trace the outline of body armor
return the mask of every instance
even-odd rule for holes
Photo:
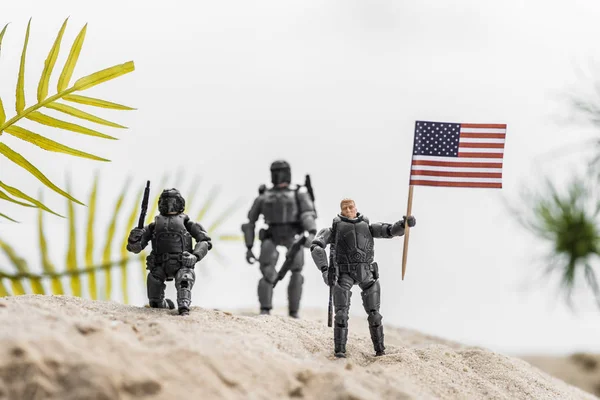
[[[155,217],[155,224],[153,234],[151,239],[153,251],[155,255],[161,255],[171,253],[182,253],[185,251],[192,252],[192,237],[185,226],[186,218],[186,214],[178,214],[176,215],[159,215]]]

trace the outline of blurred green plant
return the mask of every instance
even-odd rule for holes
[[[39,273],[32,272],[26,260],[18,254],[8,242],[8,238],[0,237],[0,247],[11,264],[13,272],[0,266],[0,296],[27,294],[26,287],[30,287],[30,292],[36,294],[65,294],[62,280],[67,280],[70,285],[69,294],[81,297],[85,295],[81,279],[87,275],[87,296],[94,300],[99,298],[119,300],[112,287],[119,281],[121,285],[120,292],[124,303],[129,303],[130,276],[129,267],[137,261],[141,263],[141,278],[139,283],[145,291],[146,265],[146,256],[150,250],[150,245],[138,256],[126,251],[126,244],[129,233],[136,223],[139,215],[144,185],[136,192],[130,191],[132,179],[127,177],[123,187],[112,205],[110,219],[106,224],[105,236],[101,259],[94,258],[98,242],[95,232],[98,195],[98,175],[96,175],[90,190],[85,236],[85,245],[82,264],[77,249],[77,221],[73,203],[68,200],[68,210],[67,245],[64,268],[59,272],[50,258],[46,236],[44,230],[44,219],[42,209],[38,209],[38,238],[40,254]],[[180,190],[186,201],[186,213],[204,226],[213,240],[215,245],[208,255],[207,261],[213,258],[222,263],[225,257],[219,252],[219,242],[232,241],[244,241],[240,234],[229,234],[221,232],[223,224],[231,214],[241,207],[240,199],[233,201],[214,218],[210,218],[209,212],[216,202],[220,188],[215,185],[210,189],[205,200],[194,211],[194,203],[200,184],[200,177],[194,177],[188,190]],[[146,225],[152,221],[157,212],[158,198],[168,180],[166,173],[158,185],[151,185],[151,191],[156,193],[151,211],[147,214]],[[128,193],[130,194],[125,217],[120,216]],[[178,172],[175,188],[180,185],[183,174]],[[112,253],[116,246],[119,250],[118,255]],[[3,283],[10,282],[10,291]],[[202,261],[197,267],[206,265],[206,261]],[[115,275],[115,271],[120,272],[120,279]],[[117,230],[119,220],[124,220]],[[97,279],[102,272],[104,279]],[[43,286],[47,281],[48,290]],[[208,219],[210,224],[204,223]]]
[[[26,108],[25,79],[26,56],[30,34],[31,18],[28,23],[21,56],[16,88],[15,115],[8,120],[1,98],[0,102],[0,134],[5,133],[46,150],[101,161],[110,161],[104,158],[69,147],[17,125],[19,121],[25,119],[39,124],[106,139],[116,139],[116,138],[77,124],[57,119],[38,110],[45,108],[54,110],[71,116],[98,124],[115,128],[127,128],[121,125],[106,120],[59,101],[60,100],[96,107],[119,110],[133,110],[133,108],[103,100],[79,95],[73,93],[83,91],[133,71],[135,64],[131,61],[101,70],[81,78],[71,85],[70,82],[81,51],[86,33],[87,23],[81,30],[75,39],[58,80],[55,94],[48,96],[50,80],[59,54],[63,35],[67,25],[68,17],[62,25],[46,59],[37,90],[37,102]],[[27,171],[49,188],[70,200],[79,204],[84,204],[50,181],[45,175],[23,156],[5,144],[0,142],[0,154]],[[61,216],[48,208],[39,201],[8,185],[0,184],[7,193],[0,190],[0,199],[26,207],[38,207],[45,211]],[[7,23],[0,33],[0,50],[8,25]],[[17,222],[1,212],[1,217]],[[25,203],[10,197],[9,195],[30,203]]]
[[[523,211],[511,210],[523,227],[547,244],[547,253],[544,259],[543,277],[549,278],[558,273],[560,289],[568,306],[573,308],[572,295],[580,280],[584,282],[594,295],[598,307],[600,307],[600,288],[593,268],[598,266],[600,251],[600,226],[599,222],[600,202],[598,187],[593,179],[575,177],[567,184],[566,193],[561,194],[554,184],[547,178],[541,190],[537,192],[530,190],[522,192],[522,202],[525,206]]]

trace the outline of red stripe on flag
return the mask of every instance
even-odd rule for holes
[[[463,142],[459,143],[459,149],[460,147],[467,148],[504,148],[504,143],[482,143]]]
[[[419,175],[426,176],[454,177],[471,178],[502,178],[502,173],[475,172],[452,172],[440,171],[418,170],[411,170],[411,176]]]
[[[410,180],[410,185],[434,186],[457,187],[480,188],[502,188],[502,183],[491,183],[483,182],[479,183],[475,182],[442,182],[436,181],[414,180]]]
[[[460,124],[461,128],[482,128],[501,129],[506,129],[507,124],[480,124],[466,123],[462,123]]]
[[[430,166],[453,167],[461,167],[484,168],[502,168],[502,163],[492,162],[488,163],[474,162],[467,162],[469,161],[461,162],[451,162],[435,161],[417,160],[413,160],[411,164],[416,166],[423,165]],[[497,161],[495,160],[489,160],[492,161]]]
[[[463,152],[459,152],[458,155],[459,158],[503,158],[503,153],[477,153]]]

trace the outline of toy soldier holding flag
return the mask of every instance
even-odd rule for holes
[[[385,223],[370,223],[367,217],[358,212],[355,203],[352,199],[343,199],[340,204],[341,213],[334,218],[332,226],[321,230],[313,241],[311,247],[312,257],[316,265],[322,272],[324,281],[332,290],[335,313],[334,340],[334,351],[336,357],[346,357],[346,345],[348,333],[348,325],[351,290],[354,285],[358,285],[361,289],[363,306],[368,315],[370,333],[376,356],[384,355],[385,351],[382,318],[379,312],[380,306],[380,288],[378,267],[374,260],[374,238],[390,238],[403,235],[405,231],[405,226],[413,227],[416,223],[415,217],[411,216],[405,217],[393,224]],[[330,244],[330,263],[328,263],[325,248]]]

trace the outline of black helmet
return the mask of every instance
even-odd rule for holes
[[[178,214],[183,212],[185,207],[185,201],[178,190],[174,188],[163,190],[159,198],[158,204],[158,208],[161,215],[167,215],[172,213],[176,213]]]
[[[274,186],[283,183],[291,183],[291,172],[290,165],[286,161],[282,160],[277,160],[272,163],[270,168],[271,172],[271,180]]]

